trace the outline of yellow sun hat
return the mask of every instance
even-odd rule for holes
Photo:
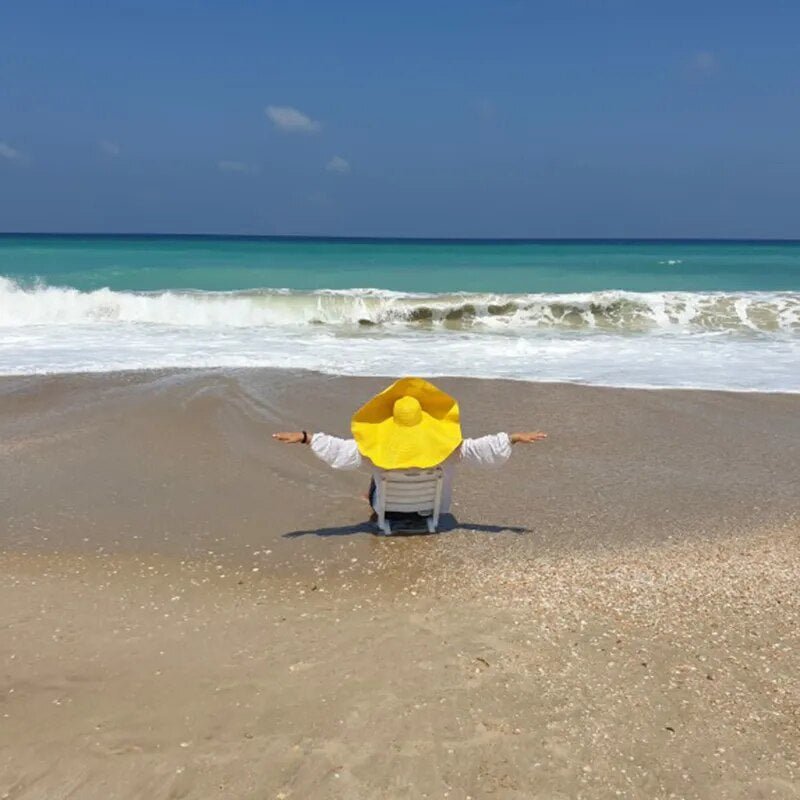
[[[462,442],[458,403],[454,399],[429,382],[419,378],[402,378],[367,402],[352,416],[351,429],[360,453],[381,469],[430,468],[443,462]]]

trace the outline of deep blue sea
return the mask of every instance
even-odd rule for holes
[[[4,236],[0,236],[0,374],[142,369],[178,366],[269,366],[307,368],[338,374],[443,374],[545,381],[561,380],[621,386],[717,388],[764,391],[800,391],[800,242],[634,241],[444,241],[240,238],[234,237]]]

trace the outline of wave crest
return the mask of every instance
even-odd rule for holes
[[[659,331],[694,332],[740,332],[800,334],[800,293],[721,293],[605,291],[579,294],[409,294],[370,289],[305,292],[269,289],[237,292],[168,291],[157,293],[120,292],[106,289],[84,292],[73,288],[39,285],[27,288],[9,279],[0,277],[0,326],[101,324],[115,322],[185,327],[276,327],[316,325],[350,328],[406,326],[420,329],[433,328],[482,331],[524,329],[631,333]]]

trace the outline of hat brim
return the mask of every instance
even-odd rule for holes
[[[451,455],[462,442],[459,407],[454,399],[429,382],[418,378],[405,378],[396,382],[362,406],[352,418],[351,429],[360,453],[381,469],[429,468],[439,465]],[[416,397],[422,409],[421,421],[415,426],[400,426],[393,418],[394,403],[403,396]]]

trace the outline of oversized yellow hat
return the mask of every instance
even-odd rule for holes
[[[429,468],[442,463],[462,442],[458,403],[454,399],[429,382],[419,378],[402,378],[370,400],[353,415],[351,429],[360,452],[381,469]]]

